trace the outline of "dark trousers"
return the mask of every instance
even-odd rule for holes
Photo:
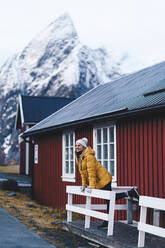
[[[123,193],[116,193],[116,200],[122,199],[123,198],[127,196],[125,192],[121,192]],[[101,189],[101,190],[105,190],[112,191],[111,184],[111,182],[109,183],[102,188]],[[109,200],[105,200],[107,205],[107,213],[109,213]]]

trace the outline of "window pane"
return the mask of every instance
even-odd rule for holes
[[[114,161],[110,161],[110,172],[113,177],[114,175]]]
[[[73,160],[73,148],[71,148],[70,151],[70,159]]]
[[[103,145],[103,159],[107,159],[108,157],[108,145]]]
[[[105,126],[96,128],[95,130],[96,132],[96,137],[95,135],[96,140],[94,140],[96,147],[96,156],[98,161],[112,174],[113,178],[113,180],[116,180],[116,158],[115,154],[116,138],[115,133],[116,129],[114,125],[112,124],[111,123],[108,127],[105,123]]]
[[[71,133],[70,136],[70,146],[73,146],[73,133]]]
[[[70,170],[72,171],[70,171],[72,175],[74,172],[73,160],[72,162],[71,160],[70,167],[71,165]]]
[[[106,169],[108,169],[108,161],[104,161],[103,164]]]
[[[68,148],[69,144],[69,135],[67,134],[65,135],[66,139],[66,145]]]
[[[114,127],[110,127],[109,130],[109,135],[110,137],[109,138],[110,142],[114,142]]]
[[[69,149],[67,147],[65,150],[65,159],[68,160],[69,160]]]
[[[70,133],[69,131],[63,134],[63,167],[63,177],[65,178],[66,175],[66,179],[63,180],[67,180],[68,177],[73,178],[73,177],[75,173],[75,162],[74,149],[75,135],[73,131],[71,129]]]
[[[97,144],[100,144],[101,142],[101,129],[97,129]]]
[[[114,159],[114,144],[110,144],[110,159]]]
[[[101,159],[101,145],[98,145],[97,148],[97,159]]]
[[[107,128],[103,128],[103,143],[107,143]]]
[[[68,174],[69,172],[69,162],[67,160],[65,163],[65,173]]]

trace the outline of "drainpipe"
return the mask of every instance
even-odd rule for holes
[[[25,159],[26,165],[26,175],[29,175],[30,162],[29,155],[29,149],[30,143],[33,147],[34,145],[34,141],[33,137],[31,137],[31,141],[29,137],[23,137],[23,139],[26,145],[25,144],[26,150],[26,161]],[[31,172],[32,180],[31,195],[33,199],[33,195],[34,181],[34,161],[31,161],[32,165],[32,170]],[[34,160],[34,155],[33,153],[32,159]],[[34,146],[32,150],[34,151]],[[21,136],[20,138],[22,138]]]
[[[29,138],[28,136],[27,141],[25,147],[26,151],[25,152],[25,174],[28,175],[29,175]]]
[[[25,145],[25,174],[28,175],[29,175],[29,137],[25,139],[27,140],[24,142],[26,142]],[[30,128],[29,127],[27,124],[26,129],[26,130]]]

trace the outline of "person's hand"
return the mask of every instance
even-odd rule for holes
[[[85,190],[85,186],[81,186],[80,189],[81,192],[84,192]]]
[[[88,186],[87,188],[87,192],[90,193],[92,192],[92,188]]]

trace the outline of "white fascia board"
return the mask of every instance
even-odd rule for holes
[[[14,129],[16,130],[17,123],[18,119],[19,107],[19,103],[17,103],[17,106],[16,115]]]
[[[20,94],[19,96],[19,102],[20,110],[21,118],[22,126],[24,123],[24,115],[23,111],[22,98]]]

